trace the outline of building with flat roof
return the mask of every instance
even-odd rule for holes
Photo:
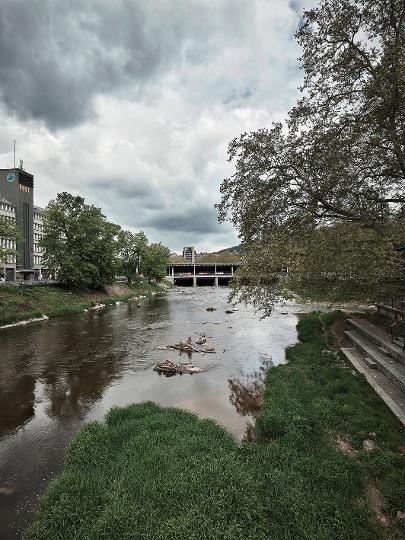
[[[42,254],[39,244],[43,229],[42,216],[43,210],[34,206],[34,176],[21,168],[0,169],[0,215],[14,219],[21,235],[21,240],[18,241],[16,246],[10,247],[17,250],[17,256],[10,258],[3,271],[7,280],[20,280],[42,278]],[[1,239],[2,242],[10,242],[5,239]]]
[[[6,261],[2,261],[0,267],[0,277],[4,277],[6,280],[11,281],[15,279],[16,271],[16,257],[17,256],[13,255],[8,256]],[[3,197],[0,196],[0,217],[3,219],[7,219],[15,222],[16,220],[15,206],[9,201]],[[9,239],[4,238],[0,238],[0,245],[2,248],[16,250],[16,243]]]
[[[184,247],[183,250],[183,256],[186,260],[186,261],[190,263],[194,263],[195,261],[196,255],[196,251],[194,247]]]
[[[38,206],[34,206],[33,213],[33,267],[35,275],[38,279],[42,279],[42,277],[48,277],[48,270],[44,267],[43,262],[43,252],[41,247],[40,242],[44,234],[43,219],[44,209]]]

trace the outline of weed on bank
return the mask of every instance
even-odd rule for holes
[[[135,295],[144,295],[150,293],[163,291],[158,285],[141,282],[130,285],[125,285],[126,293],[111,297],[104,291],[68,290],[63,287],[53,286],[16,287],[0,287],[0,326],[20,321],[42,317],[45,313],[50,318],[82,312],[85,309],[89,309],[100,302],[106,305],[113,305],[120,301],[127,301]]]

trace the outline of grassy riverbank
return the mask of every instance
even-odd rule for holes
[[[396,518],[397,512],[405,510],[405,438],[402,426],[361,377],[353,373],[326,345],[333,345],[330,329],[343,318],[343,313],[307,315],[298,325],[300,343],[288,349],[289,365],[268,369],[263,406],[256,419],[258,442],[238,444],[227,432],[212,421],[201,420],[188,412],[147,403],[112,409],[104,422],[92,422],[79,433],[67,452],[64,472],[53,482],[41,502],[35,521],[26,534],[26,539],[73,538],[135,538],[152,540],[177,539],[295,539],[320,540],[340,538],[360,540],[398,538],[405,532],[404,521]],[[363,447],[364,440],[373,441],[374,449],[367,452]]]
[[[98,303],[113,304],[119,301],[125,301],[134,296],[146,294],[163,290],[158,285],[140,282],[129,286],[122,283],[109,287],[104,291],[90,291],[76,290],[70,291],[62,287],[46,286],[39,286],[22,288],[14,287],[0,287],[0,326],[45,315],[52,317],[76,313],[92,307]]]

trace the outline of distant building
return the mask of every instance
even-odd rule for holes
[[[48,271],[44,269],[43,262],[43,253],[40,244],[43,234],[43,217],[44,209],[36,206],[34,206],[33,217],[33,265],[35,276],[40,279],[43,277],[48,277]]]
[[[11,281],[15,279],[16,271],[16,256],[9,256],[5,262],[1,262],[0,271],[0,276],[4,276],[7,281]],[[15,222],[16,220],[15,206],[11,202],[4,198],[0,196],[0,216]],[[16,244],[14,241],[4,238],[0,238],[0,245],[2,248],[16,250]]]
[[[194,263],[195,261],[196,255],[196,251],[194,247],[184,247],[183,250],[183,256],[186,260],[186,261],[190,263]]]
[[[43,228],[42,219],[42,210],[34,206],[34,176],[21,168],[0,169],[0,214],[14,220],[20,232],[21,237],[16,246],[7,245],[11,249],[16,249],[17,257],[11,257],[5,266],[5,279],[9,281],[42,278],[42,255],[39,243]],[[13,244],[9,240],[1,239],[3,243]]]

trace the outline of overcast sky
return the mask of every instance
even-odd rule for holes
[[[297,59],[300,53],[293,36],[300,23],[302,10],[314,4],[312,0],[0,0],[0,111],[2,122],[0,133],[0,167],[13,166],[13,140],[17,139],[17,160],[24,159],[24,168],[35,175],[35,202],[42,207],[60,191],[83,195],[87,202],[99,206],[110,220],[132,230],[144,230],[152,241],[160,241],[179,252],[184,245],[195,245],[199,251],[211,251],[239,243],[230,224],[219,224],[214,204],[219,201],[219,187],[222,179],[232,173],[226,152],[228,142],[243,132],[269,126],[272,121],[283,119],[297,97],[302,76]]]

